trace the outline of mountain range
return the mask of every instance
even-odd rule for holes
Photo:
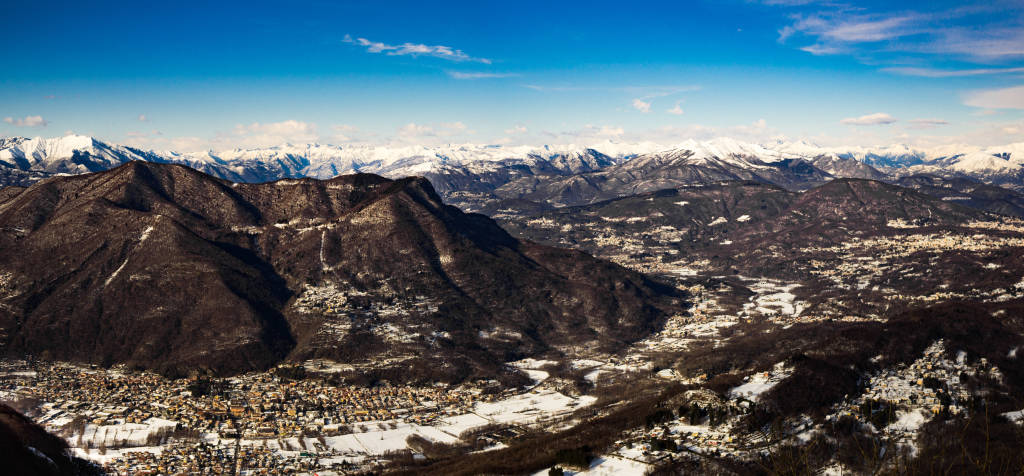
[[[219,178],[237,182],[265,182],[287,178],[328,178],[355,172],[372,173],[392,178],[422,176],[430,180],[442,199],[467,211],[494,212],[509,200],[549,206],[579,205],[664,188],[730,180],[753,180],[795,190],[806,190],[838,177],[894,181],[913,175],[929,175],[953,179],[962,178],[1024,191],[1024,143],[988,148],[956,146],[925,150],[901,145],[875,148],[855,147],[822,147],[804,141],[755,144],[724,138],[707,141],[686,141],[671,147],[607,142],[590,147],[574,146],[551,146],[451,145],[435,147],[308,144],[192,153],[163,152],[107,143],[90,137],[71,135],[58,138],[0,138],[0,185],[26,185],[49,176],[103,171],[134,160],[184,165]]]

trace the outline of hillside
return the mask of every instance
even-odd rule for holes
[[[342,176],[326,181],[307,179],[258,184],[233,184],[184,167],[131,162],[112,171],[46,180],[0,201],[0,317],[4,352],[104,364],[123,363],[171,372],[200,368],[226,373],[266,367],[286,359],[329,358],[376,370],[401,367],[406,371],[392,378],[463,378],[473,375],[495,375],[503,361],[585,343],[597,349],[613,349],[645,335],[680,304],[674,292],[634,273],[584,254],[517,241],[488,219],[444,205],[427,180],[416,177],[394,181],[368,174]]]
[[[52,435],[10,406],[0,403],[0,450],[3,454],[3,470],[4,474],[21,475],[54,476],[88,476],[106,474],[100,467],[92,463],[73,456],[66,442],[57,436]]]

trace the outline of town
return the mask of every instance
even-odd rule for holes
[[[281,366],[271,372],[250,373],[224,379],[202,376],[171,380],[156,374],[119,367],[108,369],[62,363],[2,361],[0,365],[0,399],[25,407],[44,427],[66,439],[82,456],[100,461],[115,474],[164,474],[200,468],[208,474],[247,470],[265,470],[267,474],[290,474],[294,472],[364,470],[387,462],[391,453],[406,450],[409,435],[425,435],[432,441],[457,442],[467,430],[495,423],[524,424],[551,417],[589,402],[536,387],[526,394],[514,389],[498,393],[485,393],[483,384],[416,387],[383,383],[371,386],[334,385],[306,374],[303,366]],[[323,368],[323,363],[309,362],[309,369]]]

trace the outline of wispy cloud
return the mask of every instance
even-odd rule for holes
[[[435,136],[436,134],[433,128],[429,126],[411,122],[401,127],[398,131],[398,137],[409,139],[414,139],[426,136]]]
[[[876,42],[896,38],[914,33],[913,29],[907,27],[915,18],[911,16],[896,17],[873,20],[865,18],[856,19],[849,21],[841,21],[822,31],[822,36],[836,41],[852,43],[869,42]]]
[[[998,89],[985,90],[975,91],[967,94],[964,99],[964,104],[969,106],[981,108],[989,110],[998,109],[1024,109],[1024,85],[1020,86]]]
[[[236,125],[235,132],[240,135],[247,134],[263,134],[286,137],[289,136],[314,135],[316,130],[316,125],[312,123],[295,120],[288,120],[284,121],[271,123],[262,123],[256,122],[246,125],[240,124]]]
[[[3,121],[6,123],[19,127],[45,127],[50,123],[37,114],[33,116],[28,116],[21,118],[5,117]]]
[[[881,69],[883,71],[901,75],[935,78],[964,77],[974,76],[1024,73],[1024,67],[994,68],[982,68],[951,70],[945,70],[916,67],[889,67]]]
[[[625,92],[644,100],[667,96],[687,92],[699,91],[702,87],[698,85],[642,86],[634,85],[602,87],[600,86],[559,86],[532,84],[525,84],[522,86],[537,91],[552,92],[579,91],[588,91]]]
[[[815,44],[799,48],[803,51],[811,54],[817,56],[833,55],[843,53],[845,49],[832,45]]]
[[[845,12],[820,12],[814,14],[793,16],[794,22],[779,30],[779,41],[784,43],[796,35],[811,39],[814,43],[799,48],[804,51],[816,55],[838,54],[848,51],[850,45],[865,43],[876,43],[916,34],[920,31],[912,25],[919,22],[919,16],[915,15],[887,16],[862,14],[849,14]]]
[[[867,63],[891,61],[897,54],[907,54],[930,58],[952,57],[982,62],[1024,57],[1024,25],[1019,15],[1008,14],[992,15],[999,11],[997,6],[970,5],[949,9],[927,9],[926,5],[915,11],[872,11],[868,8],[831,3],[802,8],[803,12],[790,15],[791,22],[779,29],[778,42],[791,43],[797,48],[815,55],[850,54]],[[996,69],[981,69],[964,75],[995,74]],[[906,68],[909,75],[923,75],[928,71],[918,71],[914,68]]]
[[[929,125],[933,126],[938,125],[946,125],[950,122],[942,119],[937,119],[924,118],[920,119],[915,119],[907,121],[912,124],[921,125]]]
[[[392,56],[426,56],[458,62],[477,62],[485,64],[491,64],[492,60],[485,58],[473,57],[460,50],[449,46],[439,45],[430,45],[414,43],[405,43],[398,45],[393,45],[380,42],[376,42],[363,38],[354,38],[350,35],[345,35],[343,42],[365,47],[367,52],[374,53],[382,53]]]
[[[977,25],[941,28],[936,30],[937,38],[933,41],[920,46],[922,52],[937,54],[953,54],[986,61],[1024,57],[1024,25],[1019,22],[1011,26]]]
[[[141,122],[146,122],[148,121],[148,117],[144,114],[140,114],[137,118],[138,121]]]
[[[921,118],[919,119],[914,119],[907,121],[912,129],[930,129],[942,126],[948,125],[950,123],[947,121],[942,119],[930,118]]]
[[[891,124],[897,122],[897,119],[886,113],[875,113],[852,118],[846,118],[841,120],[840,123],[848,125],[864,126],[873,125],[882,125]]]
[[[668,114],[677,115],[683,115],[684,113],[683,109],[681,107],[681,102],[683,101],[677,101],[674,106],[673,108],[669,109],[666,111]]]
[[[266,123],[254,122],[247,124],[237,124],[233,131],[233,135],[220,138],[219,143],[226,144],[232,143],[242,147],[263,147],[279,145],[283,143],[304,143],[315,142],[319,140],[318,128],[315,123],[296,120],[292,119],[278,122]]]
[[[762,0],[758,2],[766,5],[775,6],[801,6],[816,3],[820,0]]]
[[[452,79],[467,80],[501,78],[518,77],[520,74],[512,73],[477,72],[466,72],[448,71],[447,73]]]
[[[353,140],[352,133],[357,132],[358,128],[354,126],[346,124],[335,124],[330,126],[330,128],[333,133],[330,139],[336,142],[348,142]]]
[[[633,99],[632,103],[632,107],[637,110],[643,113],[649,113],[651,108],[651,102],[646,102],[638,98],[637,99]]]
[[[476,131],[470,130],[467,125],[460,121],[444,122],[429,124],[420,124],[413,122],[407,124],[398,129],[396,139],[400,142],[422,144],[436,144],[441,142],[446,139],[474,134]]]

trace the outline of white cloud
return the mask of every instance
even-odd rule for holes
[[[165,150],[180,152],[195,152],[210,149],[215,146],[211,141],[199,137],[189,136],[169,138],[159,137],[163,135],[158,131],[152,131],[151,133],[139,132],[131,132],[127,133],[123,144],[142,149]],[[226,146],[226,144],[218,144],[222,146]]]
[[[827,55],[843,53],[849,50],[849,45],[861,43],[874,43],[898,38],[904,36],[915,34],[919,31],[909,25],[919,20],[917,15],[909,15],[889,17],[841,12],[834,13],[826,12],[805,16],[794,16],[794,23],[780,29],[778,40],[782,44],[790,38],[797,35],[814,39],[815,43],[799,48],[803,51],[816,55]]]
[[[812,44],[800,47],[799,49],[816,56],[841,54],[851,51],[851,45],[865,43],[875,43],[890,40],[917,33],[917,30],[908,26],[918,18],[912,15],[895,17],[879,17],[864,15],[853,15],[843,14],[829,15],[818,14],[799,18],[794,23],[779,30],[779,42],[784,43],[791,37],[799,34],[816,41]]]
[[[816,44],[799,48],[800,50],[811,54],[815,56],[819,56],[839,54],[845,50],[836,46],[829,45]]]
[[[915,19],[910,16],[899,16],[874,20],[861,17],[845,21],[841,20],[832,24],[820,31],[821,35],[830,39],[843,42],[875,42],[887,40],[914,33],[915,31],[906,26]]]
[[[560,133],[546,132],[543,134],[559,141],[566,140],[583,143],[591,143],[605,140],[618,138],[625,135],[625,130],[620,126],[616,126],[604,125],[598,126],[590,124],[586,124],[581,129],[566,131]]]
[[[967,94],[964,100],[964,104],[970,106],[987,109],[1024,109],[1024,86],[1016,86],[1007,88],[976,91]]]
[[[927,118],[915,119],[907,121],[912,124],[923,126],[928,126],[947,125],[950,123],[947,121],[942,119]]]
[[[448,74],[452,79],[467,80],[499,78],[516,77],[520,75],[513,73],[502,73],[480,72],[463,72],[449,71]]]
[[[880,125],[891,124],[897,122],[897,119],[886,113],[875,113],[853,118],[846,118],[841,120],[840,123],[848,125],[855,125],[859,126],[872,125]]]
[[[528,132],[527,127],[520,125],[516,125],[511,128],[504,131],[505,133],[509,135],[524,134]]]
[[[316,124],[297,120],[287,120],[279,122],[267,123],[254,122],[247,124],[238,124],[229,132],[219,132],[210,137],[185,136],[181,137],[163,137],[162,133],[156,130],[149,132],[130,132],[126,134],[125,144],[145,149],[168,150],[183,152],[192,152],[206,150],[220,150],[238,148],[260,148],[276,146],[286,143],[299,144],[318,142],[320,138]],[[331,140],[340,141],[345,138],[340,132],[356,130],[347,126],[332,126],[331,130],[336,134],[330,137]]]
[[[617,137],[623,136],[625,132],[622,127],[616,127],[604,125],[595,131],[597,136],[606,138]]]
[[[238,124],[235,128],[236,135],[245,135],[256,134],[268,136],[287,137],[316,137],[316,124],[295,120],[287,120],[285,121],[270,123],[264,123],[254,122],[248,125]]]
[[[35,115],[33,116],[28,116],[21,118],[5,117],[3,122],[19,127],[44,127],[50,124],[39,115]]]
[[[941,70],[928,68],[912,67],[890,67],[881,69],[883,71],[902,75],[935,78],[964,77],[986,75],[996,75],[1003,74],[1024,73],[1024,67],[1002,68],[983,68],[952,70]]]
[[[440,127],[451,133],[461,133],[467,131],[467,126],[459,120],[455,122],[444,122],[440,123]]]
[[[137,119],[138,119],[139,122],[144,122],[148,121],[148,119],[146,115],[144,114],[140,114]]]
[[[915,140],[920,146],[932,148],[939,146],[951,145],[946,154],[956,151],[968,150],[971,146],[980,147],[1000,146],[1020,142],[1021,134],[1024,134],[1024,120],[1015,120],[1013,121],[1002,121],[984,122],[955,134],[931,135],[918,135]]]
[[[404,43],[400,45],[392,45],[380,42],[375,42],[362,38],[354,38],[349,35],[345,35],[343,42],[365,47],[367,52],[374,53],[383,53],[390,56],[426,56],[458,62],[477,62],[491,65],[491,59],[472,57],[460,50],[447,46],[410,43]]]
[[[344,124],[335,124],[330,126],[330,128],[333,133],[330,139],[335,142],[348,142],[354,140],[351,136],[352,133],[359,130],[355,126]]]
[[[684,113],[683,109],[681,107],[681,101],[677,101],[674,106],[673,108],[669,109],[666,111],[668,114],[679,115],[683,115]]]
[[[650,113],[651,104],[650,102],[646,102],[638,98],[637,99],[633,99],[632,103],[632,107],[637,110],[643,113]]]
[[[934,41],[922,46],[921,50],[930,53],[951,53],[988,61],[1006,58],[1017,58],[1024,57],[1024,29],[1019,25],[1001,27],[992,25],[973,25],[966,27],[948,27],[938,29],[939,35]]]
[[[928,55],[966,58],[989,64],[996,60],[1024,57],[1024,30],[1021,26],[1021,19],[996,2],[990,5],[970,4],[944,9],[927,9],[931,4],[922,3],[917,11],[904,10],[884,12],[871,12],[869,8],[842,3],[823,2],[811,13],[789,15],[792,21],[778,30],[778,42],[785,43],[797,38],[804,40],[797,48],[815,55],[850,54],[866,64],[887,64],[897,58],[904,60],[907,54],[915,56]],[[999,68],[981,68],[947,73],[923,68],[894,68],[898,74],[944,77],[986,74],[999,74]]]
[[[688,92],[698,91],[702,89],[700,85],[645,86],[628,85],[615,87],[575,86],[557,86],[533,84],[524,84],[523,87],[537,91],[552,92],[581,91],[608,92],[622,92],[627,93],[645,100]]]
[[[433,128],[426,125],[422,125],[411,122],[401,127],[398,131],[398,136],[404,138],[417,138],[425,136],[435,136],[436,134]]]
[[[766,5],[775,6],[800,6],[818,2],[818,0],[763,0],[760,2]]]
[[[415,143],[421,145],[435,145],[446,141],[452,138],[476,133],[467,126],[467,125],[460,121],[453,122],[445,122],[430,124],[419,124],[411,122],[398,129],[395,139],[400,142],[409,143]]]
[[[930,118],[920,118],[906,121],[909,125],[908,129],[922,130],[927,129],[931,129],[942,126],[949,125],[950,123],[944,119]]]

